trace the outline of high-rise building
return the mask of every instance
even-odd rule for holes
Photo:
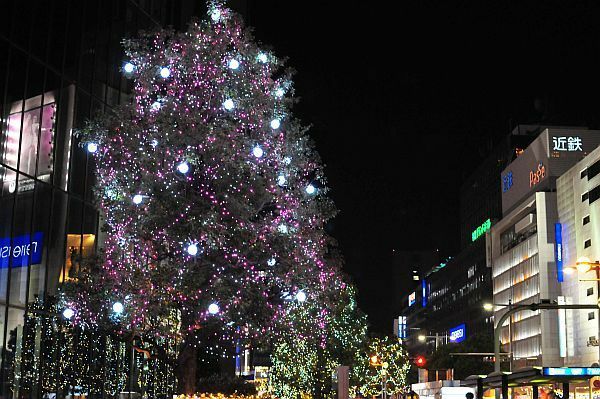
[[[486,157],[466,179],[460,187],[460,224],[461,250],[467,247],[482,235],[476,232],[484,226],[488,219],[493,222],[502,218],[502,197],[500,188],[500,178],[502,170],[520,154],[544,128],[538,125],[519,125],[497,143]],[[483,259],[485,255],[479,257]]]
[[[411,251],[405,250],[393,250],[392,259],[392,276],[394,280],[394,285],[396,297],[400,296],[408,289],[419,283],[425,274],[435,265],[439,263],[439,251],[435,250],[415,250]],[[398,312],[404,307],[402,303],[396,302],[394,311]]]
[[[502,193],[500,187],[500,175],[502,170],[520,154],[539,132],[542,127],[535,125],[521,125],[500,140],[488,155],[460,187],[460,219],[461,251],[455,256],[422,273],[421,280],[400,299],[403,309],[401,313],[406,318],[409,328],[418,328],[430,334],[448,336],[455,327],[464,325],[463,333],[465,337],[475,334],[491,334],[493,327],[493,316],[482,309],[482,303],[491,302],[492,285],[491,270],[486,261],[486,247],[485,234],[495,222],[502,217]],[[414,294],[416,305],[410,305],[409,297]]]
[[[593,131],[582,128],[547,128],[501,173],[502,204],[503,218],[492,226],[486,239],[488,263],[492,267],[494,315],[496,321],[513,305],[535,303],[545,300],[558,301],[561,294],[555,251],[555,225],[558,221],[556,179],[600,144],[600,131]],[[527,310],[514,314],[501,328],[501,340],[505,351],[512,353],[514,367],[533,365],[563,365],[559,349],[559,320],[557,311],[531,311]]]
[[[598,304],[600,283],[594,280],[600,277],[598,269],[600,257],[600,148],[600,146],[557,179],[558,222],[555,226],[556,242],[555,248],[557,267],[557,277],[562,289],[561,300],[568,304]],[[600,364],[599,356],[600,318],[597,310],[562,310],[559,314],[559,324],[563,327],[559,331],[559,350],[565,366]]]

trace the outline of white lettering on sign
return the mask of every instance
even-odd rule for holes
[[[578,151],[582,151],[582,141],[580,137],[574,136],[563,136],[559,137],[552,137],[553,143],[553,151],[566,151],[571,152]]]
[[[451,341],[455,341],[464,336],[464,329],[457,329],[459,330],[452,331],[452,332],[450,335],[450,339]]]
[[[37,250],[38,242],[35,241],[28,244],[24,244],[13,247],[7,246],[0,247],[0,258],[4,259],[12,255],[14,258],[18,258],[22,256],[29,256],[32,250],[34,254]]]

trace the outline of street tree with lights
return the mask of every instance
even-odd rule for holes
[[[366,317],[356,306],[354,289],[348,285],[341,289],[334,285],[318,293],[303,305],[292,306],[286,316],[286,320],[290,325],[276,342],[274,346],[270,379],[276,397],[285,398],[298,398],[307,397],[318,398],[333,397],[334,393],[331,389],[331,378],[339,365],[353,365],[361,361],[360,354],[366,341],[367,325]],[[314,333],[321,330],[320,334]]]
[[[290,73],[271,51],[256,43],[237,15],[217,1],[210,3],[208,19],[191,23],[186,33],[166,29],[148,33],[124,42],[126,58],[122,73],[133,81],[131,101],[94,120],[81,133],[82,143],[95,160],[96,196],[103,218],[106,239],[102,254],[79,273],[77,282],[64,286],[64,317],[76,325],[90,325],[119,330],[124,334],[175,340],[178,344],[173,362],[181,393],[194,393],[198,352],[203,348],[202,331],[219,331],[219,339],[229,342],[289,343],[295,328],[304,323],[304,337],[311,351],[331,345],[331,340],[345,341],[330,329],[330,325],[346,318],[335,313],[336,296],[353,305],[353,293],[339,275],[339,257],[331,252],[334,242],[324,231],[324,225],[337,212],[329,198],[321,161],[304,127],[291,113],[294,92]],[[156,356],[165,355],[157,344]],[[358,325],[352,331],[363,333]]]
[[[382,395],[383,397],[400,393],[407,386],[407,377],[410,367],[410,362],[407,353],[397,338],[386,336],[382,338],[372,338],[367,344],[362,351],[359,359],[352,371],[352,380],[354,393],[359,394],[363,397],[370,397]]]

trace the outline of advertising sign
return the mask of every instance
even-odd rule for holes
[[[563,254],[562,241],[562,227],[561,223],[555,223],[555,258],[557,270],[557,278],[558,282],[563,282],[564,278],[563,261],[562,252]]]
[[[405,316],[400,316],[398,320],[398,338],[402,339],[406,339],[407,337],[407,317]]]
[[[501,172],[498,190],[502,193],[502,211],[505,215],[527,198],[540,191],[552,191],[556,189],[555,185],[556,179],[577,163],[587,154],[592,151],[600,145],[600,131],[592,130],[565,128],[547,128],[515,159]]]
[[[543,375],[548,376],[600,376],[600,367],[543,367]]]
[[[552,151],[564,151],[568,152],[583,151],[582,146],[582,141],[581,137],[577,136],[552,136],[553,147]]]
[[[466,326],[464,323],[460,325],[453,328],[449,330],[449,338],[450,342],[455,343],[459,343],[465,340],[466,338]]]
[[[4,184],[12,194],[17,188],[19,192],[32,190],[34,185],[32,177],[48,181],[52,172],[53,166],[54,124],[56,112],[56,106],[52,93],[48,93],[43,96],[39,96],[23,101],[16,102],[12,105],[8,120],[7,127],[4,138],[3,162],[11,168],[16,169],[28,176],[20,175],[19,184],[16,184],[16,173],[10,169],[5,170],[3,178]]]
[[[479,238],[487,232],[491,227],[491,220],[487,219],[483,224],[477,227],[472,233],[472,242],[476,241]]]
[[[43,232],[36,232],[31,236],[28,234],[14,237],[11,243],[10,237],[4,238],[0,238],[0,269],[9,267],[12,261],[12,267],[21,267],[31,265],[40,264],[42,259],[43,239]]]
[[[416,303],[416,292],[414,292],[410,294],[408,298],[408,303],[410,307]]]

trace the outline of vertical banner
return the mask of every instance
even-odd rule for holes
[[[558,324],[559,346],[559,356],[563,358],[567,356],[567,342],[566,319],[566,309],[558,309]],[[565,305],[566,301],[564,296],[557,296],[557,303],[560,305]]]
[[[422,307],[426,307],[427,303],[427,289],[426,280],[424,279],[422,279]]]
[[[406,339],[407,337],[407,317],[405,316],[399,316],[398,321],[398,329],[397,334],[398,338],[402,339]]]
[[[562,250],[562,227],[561,223],[555,223],[555,256],[557,272],[557,280],[562,283],[564,279],[563,263]]]

